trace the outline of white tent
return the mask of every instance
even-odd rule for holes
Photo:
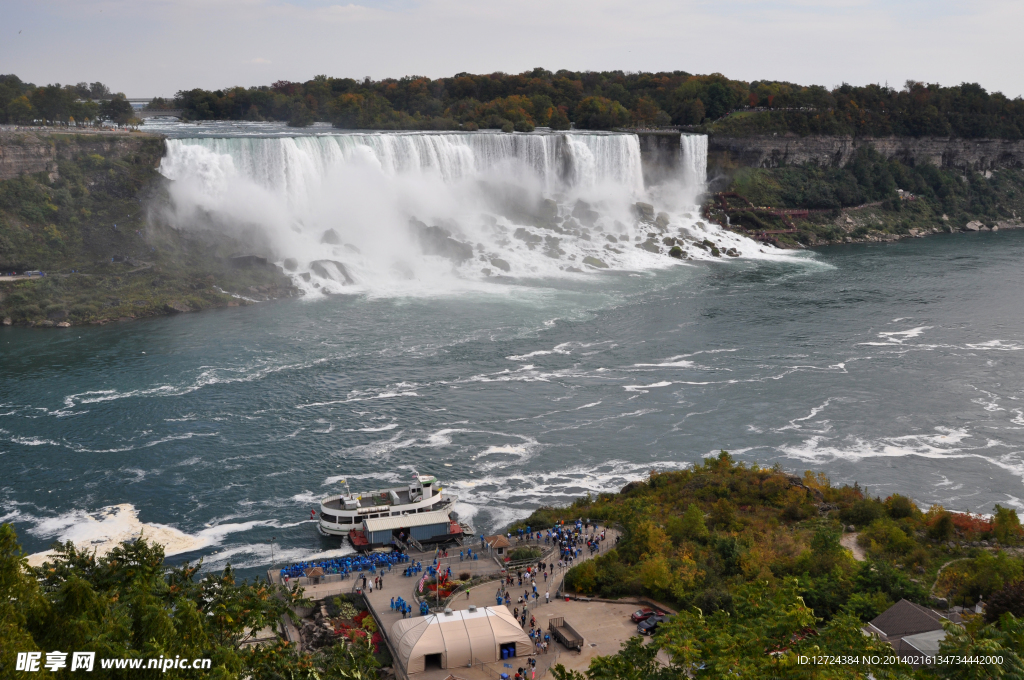
[[[424,671],[428,657],[433,656],[444,669],[464,668],[477,663],[487,663],[502,660],[502,649],[515,649],[515,656],[527,656],[533,652],[533,642],[506,607],[489,608],[473,610],[461,610],[397,621],[391,629],[391,639],[403,665],[410,674]]]

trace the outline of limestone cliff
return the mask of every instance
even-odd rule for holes
[[[69,160],[82,153],[95,154],[114,159],[138,153],[148,146],[161,143],[159,136],[141,133],[90,131],[82,135],[71,130],[64,132],[43,132],[31,129],[0,130],[0,180],[12,179],[24,174],[47,172],[52,182],[58,178],[58,163],[62,160]]]
[[[927,137],[916,138],[908,137],[856,138],[849,136],[825,136],[769,135],[742,137],[711,135],[709,139],[709,167],[727,169],[742,167],[773,168],[788,165],[812,164],[824,167],[843,167],[861,146],[870,146],[886,158],[895,158],[909,165],[928,163],[944,168],[980,171],[1011,167],[1024,167],[1024,140],[943,138]]]

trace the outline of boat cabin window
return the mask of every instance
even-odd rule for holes
[[[340,524],[352,524],[354,520],[350,517],[341,517],[340,520]]]
[[[330,523],[337,523],[337,518],[336,516],[324,513],[321,513],[321,520]]]

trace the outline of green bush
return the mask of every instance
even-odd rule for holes
[[[867,526],[877,519],[881,518],[885,513],[885,507],[877,500],[868,498],[856,501],[853,505],[841,511],[840,516],[843,522],[847,524],[851,524],[860,527]]]
[[[542,553],[540,549],[531,547],[520,547],[520,548],[513,549],[509,555],[511,561],[518,561],[539,558]]]

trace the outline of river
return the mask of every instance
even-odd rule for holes
[[[681,468],[725,449],[744,462],[826,472],[834,483],[859,483],[873,495],[908,494],[920,505],[990,513],[995,502],[1024,510],[1024,317],[1021,298],[1024,233],[1005,232],[938,236],[889,244],[840,246],[777,257],[712,258],[559,276],[483,277],[469,285],[382,291],[374,288],[149,320],[63,330],[0,328],[0,504],[0,517],[15,524],[27,552],[41,551],[57,538],[100,542],[140,521],[178,541],[174,561],[203,557],[210,568],[230,562],[250,574],[275,561],[289,560],[340,547],[337,539],[321,538],[308,514],[320,496],[337,491],[343,478],[357,491],[402,482],[415,471],[437,475],[459,499],[456,511],[479,532],[494,530],[544,504],[564,503],[583,494],[614,490],[652,470]]]

